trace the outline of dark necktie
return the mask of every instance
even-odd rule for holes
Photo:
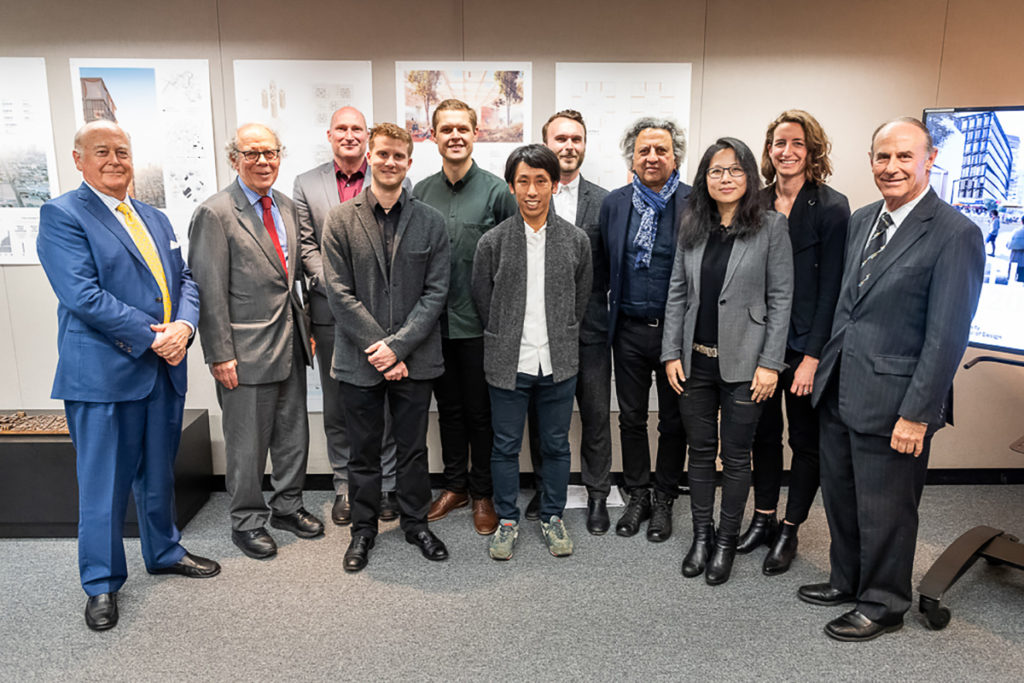
[[[281,263],[287,278],[287,265],[279,239],[271,208],[273,203],[269,196],[261,196],[260,201],[263,208],[262,219],[281,262]]]
[[[862,287],[869,279],[878,257],[886,246],[887,231],[893,224],[891,216],[888,212],[882,212],[865,247],[860,268],[860,276],[858,287]]]

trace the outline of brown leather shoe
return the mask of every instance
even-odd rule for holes
[[[446,517],[453,510],[467,506],[469,501],[469,496],[465,493],[456,493],[449,490],[445,489],[436,500],[433,501],[429,509],[427,519],[431,522],[437,521]]]
[[[496,531],[499,521],[491,498],[473,499],[473,514],[474,526],[477,533],[481,535],[491,535]]]

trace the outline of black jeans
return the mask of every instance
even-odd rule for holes
[[[624,484],[628,491],[650,487],[651,464],[647,425],[648,421],[648,401],[653,373],[658,393],[659,409],[657,461],[655,471],[655,489],[675,499],[685,465],[686,433],[680,414],[677,396],[668,383],[663,364],[660,360],[662,326],[653,327],[641,321],[620,317],[613,345],[616,392],[619,405],[619,420]]]
[[[689,438],[689,479],[693,523],[695,527],[712,523],[715,492],[716,459],[719,453],[719,412],[721,412],[721,454],[723,469],[723,485],[719,531],[720,536],[734,538],[738,536],[750,485],[750,449],[762,406],[752,400],[749,381],[729,383],[722,380],[717,360],[693,352],[690,375],[684,383],[684,391],[679,397],[680,412]]]
[[[790,391],[793,381],[794,371],[804,357],[803,353],[787,349],[786,356],[787,369],[780,373],[778,386],[774,395],[763,403],[763,409],[753,441],[753,483],[756,510],[775,510],[778,504],[783,468],[783,430],[782,401],[785,394],[785,407],[792,457],[785,519],[794,524],[802,524],[806,519],[820,484],[819,435],[818,415],[811,403],[811,396],[797,396]]]
[[[611,449],[610,414],[611,353],[606,343],[588,344],[581,343],[579,347],[579,368],[575,392],[581,423],[581,437],[580,452],[581,478],[591,498],[606,498],[610,490]],[[543,487],[541,476],[542,468],[535,402],[531,398],[528,421],[530,456],[534,474],[535,487],[539,492]]]
[[[346,411],[351,451],[348,465],[352,523],[352,534],[373,537],[377,534],[381,492],[382,466],[381,454],[385,406],[391,413],[397,460],[396,481],[397,502],[401,513],[400,527],[405,533],[413,533],[427,529],[427,515],[431,500],[431,495],[426,440],[431,384],[431,380],[383,381],[369,388],[339,381],[341,398]]]
[[[491,462],[492,434],[489,395],[483,367],[484,346],[482,337],[461,339],[442,339],[442,353],[445,367],[444,372],[434,383],[434,394],[436,398],[444,474],[445,488],[457,493],[469,492],[473,498],[488,498],[492,497]]]

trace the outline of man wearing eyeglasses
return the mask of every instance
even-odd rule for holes
[[[266,560],[277,553],[275,541],[266,530],[265,523],[307,539],[322,535],[323,523],[304,508],[302,495],[308,452],[305,369],[313,360],[301,303],[294,289],[296,274],[301,274],[295,206],[287,196],[272,189],[278,174],[282,146],[275,133],[259,123],[242,125],[228,146],[229,161],[238,174],[237,180],[198,207],[191,221],[189,261],[201,293],[199,332],[205,358],[213,375],[221,408],[226,460],[226,487],[229,494],[233,542],[249,557]],[[272,493],[267,507],[261,485],[269,449],[272,466]]]

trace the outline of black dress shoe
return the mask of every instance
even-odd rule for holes
[[[104,593],[89,597],[85,610],[85,620],[88,627],[95,631],[102,631],[110,629],[117,625],[119,616],[116,593]]]
[[[380,521],[393,521],[399,518],[399,510],[395,494],[395,492],[382,492],[379,512],[378,517]]]
[[[704,574],[706,583],[710,585],[719,585],[725,583],[730,577],[736,553],[737,541],[736,536],[728,537],[720,535],[715,539],[714,551],[706,565]]]
[[[323,523],[301,506],[296,512],[285,515],[272,515],[270,519],[270,525],[275,528],[288,531],[302,538],[316,538],[324,533]]]
[[[374,538],[362,535],[357,535],[352,537],[349,545],[344,555],[343,562],[344,570],[348,572],[358,572],[367,566],[369,550],[374,547]]]
[[[277,554],[277,546],[273,539],[267,532],[265,528],[261,527],[256,529],[241,531],[232,529],[232,541],[244,554],[254,559],[267,559]]]
[[[797,533],[798,525],[780,524],[779,533],[764,560],[762,571],[766,575],[775,575],[785,573],[789,568],[796,554],[798,543]]]
[[[331,516],[332,521],[335,525],[344,526],[351,524],[351,507],[348,498],[345,494],[338,494],[332,507]]]
[[[631,493],[629,501],[623,514],[619,519],[616,526],[616,534],[628,538],[638,533],[641,523],[651,517],[651,492],[647,489],[637,489]]]
[[[610,529],[610,520],[605,498],[592,498],[588,498],[586,527],[589,533],[593,535],[603,535]]]
[[[541,495],[540,490],[536,490],[527,505],[524,514],[527,520],[535,521],[540,519]]]
[[[779,523],[775,512],[765,513],[755,511],[749,527],[739,538],[737,546],[737,552],[743,554],[751,552],[762,545],[771,546],[775,539],[778,529]]]
[[[694,577],[703,573],[707,562],[713,553],[715,541],[715,532],[714,525],[709,523],[704,525],[695,525],[693,541],[689,550],[684,559],[681,569],[683,575],[687,577]]]
[[[872,640],[883,634],[900,630],[903,625],[902,616],[890,624],[885,624],[874,621],[855,609],[844,614],[828,623],[824,628],[825,633],[833,639],[850,642],[860,642]]]
[[[420,550],[424,557],[432,561],[442,561],[448,559],[449,555],[448,551],[444,543],[432,532],[428,530],[423,530],[406,534],[406,539],[408,543],[416,545]]]
[[[653,497],[650,522],[646,534],[648,542],[664,542],[672,535],[672,513],[674,498],[655,490]]]
[[[831,584],[827,583],[810,584],[799,587],[798,592],[798,597],[803,601],[812,604],[824,606],[835,606],[846,603],[856,602],[856,596],[846,593],[832,587]]]
[[[175,574],[193,578],[211,578],[220,573],[221,567],[216,561],[186,553],[176,564],[148,571],[152,574]]]

